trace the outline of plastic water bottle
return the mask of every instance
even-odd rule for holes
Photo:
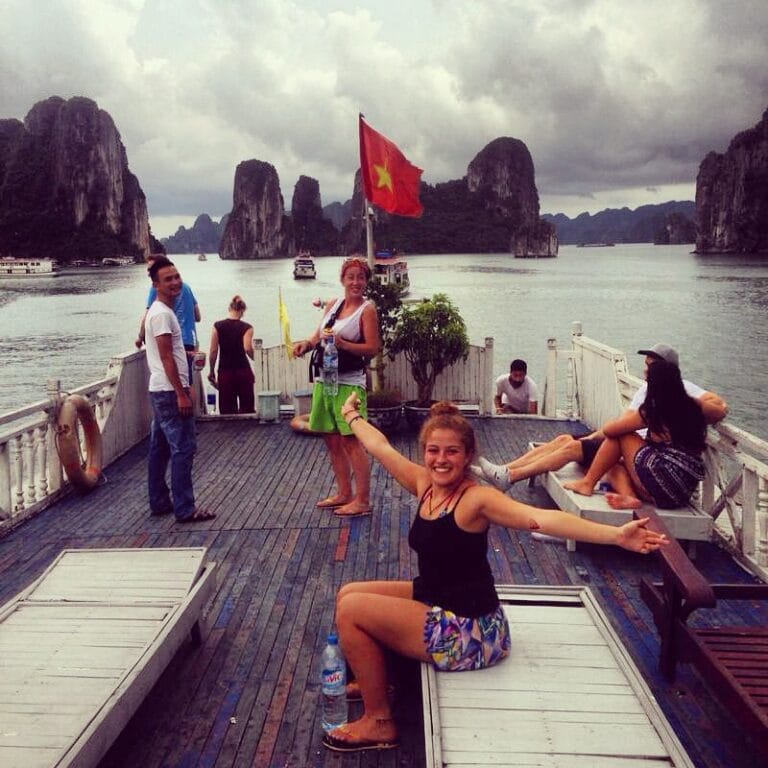
[[[327,644],[322,655],[322,726],[324,731],[328,732],[347,722],[346,675],[346,663],[338,644],[337,634],[331,633],[327,639]]]
[[[324,392],[329,395],[334,396],[338,393],[338,370],[339,366],[338,355],[338,351],[335,342],[334,336],[330,335],[325,339],[324,344],[323,362],[322,371]]]

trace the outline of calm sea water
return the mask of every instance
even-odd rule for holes
[[[482,344],[486,335],[495,338],[495,369],[501,375],[515,356],[529,360],[529,373],[542,384],[548,337],[567,347],[572,320],[581,320],[585,334],[628,353],[632,371],[641,374],[642,358],[633,352],[661,340],[679,348],[684,376],[727,397],[733,422],[762,437],[768,438],[768,343],[768,263],[758,257],[695,256],[689,253],[690,246],[655,246],[642,244],[593,249],[564,246],[556,259],[522,260],[506,255],[421,256],[408,258],[413,296],[444,292],[454,300],[466,320],[472,344]],[[103,377],[109,356],[132,349],[149,284],[144,268],[132,267],[70,271],[53,278],[0,279],[0,413],[45,398],[45,380],[56,377],[69,389]],[[311,305],[313,298],[337,296],[340,258],[318,259],[316,281],[293,281],[290,260],[224,262],[214,255],[202,263],[193,254],[173,257],[197,298],[204,318],[199,328],[202,348],[207,350],[212,322],[225,316],[230,297],[239,292],[248,304],[246,317],[266,346],[279,343],[278,292],[280,288],[289,311],[293,338],[304,338],[319,322],[319,311]]]

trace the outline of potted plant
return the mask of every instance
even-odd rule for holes
[[[385,431],[396,427],[401,415],[403,398],[399,390],[385,387],[385,360],[390,354],[390,348],[396,326],[403,307],[402,300],[403,289],[396,284],[383,285],[374,278],[369,284],[366,294],[376,305],[379,322],[382,347],[379,355],[375,358],[370,367],[372,374],[373,384],[367,398],[368,419],[380,429]]]
[[[469,343],[465,323],[456,307],[445,294],[438,293],[414,306],[402,310],[389,347],[390,357],[403,352],[410,365],[411,373],[417,385],[417,399],[404,405],[406,416],[412,425],[417,426],[426,418],[432,399],[432,394],[435,382],[444,369],[461,359],[466,360],[469,350]]]

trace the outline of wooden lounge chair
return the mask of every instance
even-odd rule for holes
[[[215,585],[213,565],[204,565],[205,548],[178,548],[170,549],[64,550],[37,581],[0,609],[0,764],[5,768],[84,767],[96,765],[138,707],[188,634],[199,635],[198,621]]]
[[[768,626],[723,625],[710,623],[705,627],[693,627],[688,622],[691,613],[697,609],[714,608],[718,600],[768,600],[768,584],[710,584],[694,566],[658,516],[651,512],[649,527],[667,533],[672,543],[659,550],[662,566],[663,583],[651,583],[644,578],[641,582],[641,596],[651,610],[660,635],[660,670],[669,680],[673,680],[678,662],[690,662],[699,671],[718,699],[730,710],[741,725],[754,739],[759,750],[768,758]]]
[[[694,767],[610,623],[586,586],[545,587],[513,585],[497,588],[510,624],[512,640],[511,656],[490,669],[458,673],[436,672],[431,665],[421,664],[427,768],[470,765],[567,767],[572,768],[625,768]]]

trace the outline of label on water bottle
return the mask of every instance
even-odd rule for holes
[[[345,674],[343,669],[335,668],[337,669],[322,669],[322,687],[324,693],[335,694],[337,693],[338,689],[345,685]]]

